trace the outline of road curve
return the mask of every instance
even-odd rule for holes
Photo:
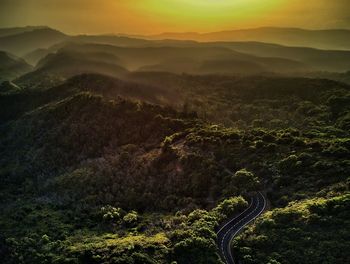
[[[236,264],[234,257],[233,257],[230,245],[233,238],[247,225],[260,215],[262,214],[266,207],[266,200],[264,196],[259,191],[256,196],[252,197],[248,208],[240,214],[236,216],[229,221],[221,227],[217,233],[218,240],[218,244],[220,251],[220,253],[225,263],[230,264]]]

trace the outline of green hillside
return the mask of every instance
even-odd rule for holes
[[[247,230],[235,240],[234,245],[243,263],[314,263],[347,263],[350,259],[346,251],[350,248],[348,237],[348,231],[350,227],[349,214],[350,199],[349,194],[337,196],[332,192],[328,198],[317,198],[291,204],[283,209],[276,209],[268,213]]]
[[[291,253],[289,239],[294,242],[295,253],[302,249],[308,238],[333,241],[347,236],[346,217],[349,167],[348,99],[350,90],[347,85],[327,80],[270,78],[177,75],[152,73],[128,74],[133,83],[97,75],[80,75],[49,89],[24,90],[14,94],[0,95],[2,110],[0,130],[0,188],[1,192],[0,221],[0,254],[5,263],[172,263],[222,263],[218,254],[215,232],[222,223],[247,207],[250,193],[260,190],[265,190],[272,210],[234,242],[235,251],[244,263],[289,263],[293,259],[299,261],[303,254]],[[310,253],[303,260],[317,259],[327,245],[307,242]],[[177,111],[160,101],[155,96],[174,98],[176,94],[181,95]],[[346,260],[344,243],[344,249],[328,253],[329,259]],[[344,225],[340,234],[318,225],[334,226],[339,221]],[[227,126],[212,124],[213,120],[222,120]],[[288,238],[280,242],[285,233]]]

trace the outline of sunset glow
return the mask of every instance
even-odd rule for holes
[[[193,30],[198,29],[201,31],[208,28],[225,28],[229,25],[240,24],[251,20],[260,19],[267,13],[282,7],[282,4],[287,2],[284,0],[269,0],[262,2],[258,0],[244,0],[231,1],[223,0],[215,1],[209,0],[201,1],[189,0],[191,1],[181,0],[166,0],[162,1],[156,0],[146,0],[138,3],[136,8],[138,9],[141,15],[147,15],[154,21],[160,21],[165,24],[178,30],[186,30],[186,28]]]
[[[191,31],[204,32],[268,26],[314,28],[315,29],[338,27],[339,28],[348,28],[350,24],[346,6],[348,2],[344,0],[331,1],[327,0],[312,0],[308,1],[296,0],[291,1],[283,0],[200,0],[142,0],[138,1],[122,0],[53,0],[49,1],[43,0],[2,0],[0,12],[1,20],[1,26],[19,26],[27,24],[46,25],[68,32],[74,33],[119,33],[152,34],[171,31],[180,32],[187,32]]]

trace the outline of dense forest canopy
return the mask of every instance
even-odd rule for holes
[[[218,245],[217,231],[231,219],[249,209],[255,194],[262,193],[268,202],[265,212],[233,239],[232,246],[235,259],[244,264],[335,263],[349,263],[349,229],[350,121],[349,51],[294,47],[258,42],[200,42],[181,40],[157,40],[159,35],[152,38],[100,35],[70,36],[46,27],[0,29],[0,80],[0,258],[4,264],[49,263],[119,264],[156,263],[186,264],[195,263],[224,263]]]

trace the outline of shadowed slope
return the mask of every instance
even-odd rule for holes
[[[6,52],[2,51],[0,51],[0,82],[3,80],[11,80],[15,78],[32,70],[32,67],[26,63],[23,59],[18,58]]]

